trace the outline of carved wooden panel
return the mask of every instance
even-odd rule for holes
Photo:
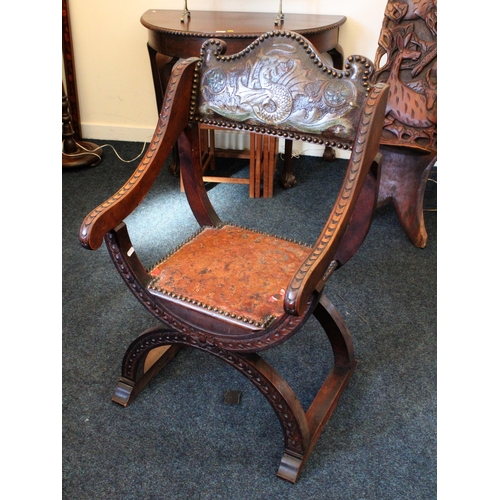
[[[415,147],[429,151],[437,150],[437,15],[436,0],[389,0],[387,4],[374,62],[376,69],[374,80],[378,82],[387,82],[390,86],[390,91],[382,142],[383,144]]]
[[[265,132],[285,137],[311,141],[346,148],[352,143],[363,103],[370,87],[369,80],[374,70],[373,63],[364,57],[353,56],[348,59],[345,71],[335,70],[324,63],[306,39],[294,33],[286,32],[276,32],[263,35],[242,52],[229,56],[224,56],[224,42],[217,40],[208,41],[203,45],[198,72],[198,81],[201,86],[198,101],[193,104],[194,119],[213,125]],[[322,138],[315,138],[314,134],[321,134]]]

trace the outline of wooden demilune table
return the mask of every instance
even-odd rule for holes
[[[158,110],[160,111],[166,86],[173,66],[179,59],[199,56],[201,46],[207,39],[216,38],[226,41],[228,55],[238,52],[246,47],[254,40],[266,32],[276,30],[296,32],[307,38],[319,53],[328,53],[331,57],[335,68],[343,68],[343,52],[339,42],[339,27],[346,22],[346,17],[335,15],[285,14],[283,21],[275,25],[276,13],[205,11],[192,11],[190,16],[181,22],[182,10],[147,10],[141,17],[141,22],[148,30],[148,47]],[[285,158],[281,181],[284,187],[291,187],[297,182],[291,171],[292,140],[286,139],[285,144]],[[268,142],[269,151],[264,151],[263,170],[274,170],[275,165],[268,165],[277,157],[271,153],[277,150],[277,138]],[[204,164],[213,163],[215,153],[213,137],[213,131],[206,130],[211,139],[202,140],[206,145],[208,153],[204,159]],[[271,185],[264,188],[264,197],[272,197],[272,178]],[[174,160],[171,168],[175,171],[178,167],[178,160],[174,150]],[[241,157],[250,157],[230,150],[226,155]],[[259,191],[255,188],[254,196],[259,197]],[[252,185],[250,191],[252,197]]]

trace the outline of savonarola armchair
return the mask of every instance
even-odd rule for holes
[[[295,482],[348,383],[356,366],[351,336],[343,319],[323,292],[327,279],[354,255],[367,234],[377,201],[379,145],[388,93],[387,84],[370,85],[374,65],[363,56],[350,56],[342,72],[327,65],[307,40],[296,33],[276,31],[261,36],[239,54],[225,55],[224,43],[214,39],[204,43],[199,57],[179,61],[172,72],[155,133],[144,158],[126,184],[114,195],[87,215],[81,227],[80,237],[83,247],[96,250],[105,240],[114,264],[133,294],[160,323],[133,340],[124,356],[121,375],[113,400],[126,407],[166,363],[183,347],[195,348],[218,357],[249,379],[265,397],[281,422],[285,448],[277,476]],[[343,183],[316,243],[310,246],[248,228],[222,222],[213,208],[205,188],[200,160],[198,127],[203,124],[316,143],[352,151]],[[123,220],[141,203],[178,140],[184,193],[201,228],[151,269],[145,269],[131,242]],[[258,353],[284,343],[304,327],[312,314],[318,319],[331,344],[335,362],[313,402],[306,412],[287,382]],[[301,357],[296,353],[297,370],[301,370]]]

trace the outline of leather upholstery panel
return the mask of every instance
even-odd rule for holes
[[[283,305],[283,296],[288,283],[297,269],[310,252],[310,248],[306,246],[243,228],[227,225],[217,228],[205,228],[196,236],[150,271],[155,289],[161,289],[164,294],[168,292],[189,300],[199,302],[206,307],[215,308],[223,314],[228,313],[236,319],[264,324],[271,316],[276,318],[284,314]]]

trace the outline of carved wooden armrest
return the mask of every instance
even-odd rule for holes
[[[362,112],[351,155],[344,180],[329,218],[309,255],[304,261],[290,282],[285,294],[284,307],[287,313],[296,315],[305,310],[308,299],[315,289],[320,291],[329,277],[336,268],[345,263],[334,260],[339,249],[345,243],[344,236],[348,228],[364,185],[365,181],[374,161],[380,161],[379,147],[389,88],[388,84],[377,84],[370,92],[365,102]],[[374,189],[373,204],[367,213],[363,210],[367,222],[361,238],[354,236],[356,240],[356,247],[349,253],[349,258],[354,254],[364,238],[371,222],[372,213],[376,205],[376,185]]]
[[[194,70],[198,58],[190,58],[178,62],[173,69],[166,91],[161,112],[158,120],[156,129],[147,151],[134,173],[119,191],[87,215],[80,228],[80,242],[86,248],[94,250],[101,246],[105,234],[114,228],[138,206],[150,189],[174,145],[188,123],[189,115],[190,95]]]

